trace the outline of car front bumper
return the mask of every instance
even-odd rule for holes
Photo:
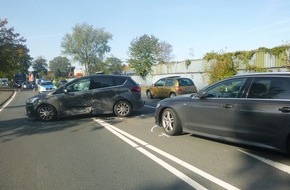
[[[34,105],[32,104],[26,104],[26,115],[31,118],[35,118],[36,116],[36,112],[34,108]]]

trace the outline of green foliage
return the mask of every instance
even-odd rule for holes
[[[286,53],[286,50],[290,48],[290,45],[281,45],[283,46],[278,46],[271,49],[270,49],[263,47],[257,48],[259,49],[255,52],[260,52],[269,53],[270,55],[279,56],[282,54]]]
[[[267,71],[266,70],[266,69],[251,65],[249,63],[253,56],[255,54],[258,52],[262,52],[267,53],[271,55],[278,56],[282,56],[287,57],[286,51],[290,48],[290,46],[288,45],[284,45],[282,46],[275,47],[271,49],[270,49],[263,47],[258,48],[257,50],[249,51],[239,51],[231,53],[219,53],[213,52],[207,53],[204,57],[205,60],[210,63],[209,67],[206,68],[206,72],[208,73],[209,82],[211,83],[230,76],[236,74],[238,65],[243,63],[246,67],[246,71],[263,72]]]
[[[3,77],[12,78],[12,76],[16,73],[23,73],[28,74],[28,70],[31,64],[31,59],[32,59],[29,54],[29,51],[25,44],[23,44],[27,41],[17,33],[15,33],[14,28],[7,28],[6,26],[8,23],[7,19],[3,19],[2,21],[0,18],[0,68],[1,68],[0,72],[0,76]]]
[[[210,66],[205,69],[206,72],[208,76],[209,83],[213,83],[222,79],[227,78],[237,73],[237,68],[233,63],[232,57],[231,54],[227,53],[228,54],[220,54],[212,52],[206,55],[205,58],[210,64]]]
[[[45,59],[41,56],[37,57],[33,62],[32,67],[37,74],[38,72],[39,77],[41,77],[45,75],[47,75],[48,71],[47,66],[48,68],[48,65],[46,59]]]
[[[106,74],[121,74],[122,72],[122,61],[119,59],[115,57],[109,57],[103,62],[99,62],[94,68],[94,72],[102,72]]]
[[[246,66],[245,70],[251,72],[251,71],[258,72],[266,72],[267,70],[265,68],[261,68],[253,65],[247,64],[246,65]]]
[[[77,24],[73,29],[72,34],[66,34],[63,40],[61,45],[64,53],[72,57],[76,61],[80,62],[81,64],[85,65],[85,70],[87,75],[91,74],[90,73],[90,69],[98,63],[103,60],[104,54],[111,51],[108,45],[108,41],[112,39],[112,35],[108,32],[103,29],[96,29],[92,26],[84,23],[85,24]]]
[[[57,57],[56,57],[52,60],[49,62],[49,66],[50,70],[54,73],[54,76],[58,78],[62,77],[66,77],[68,75],[70,67],[71,67],[71,65],[68,58],[60,56],[59,56]]]
[[[152,69],[151,70],[152,65],[156,63],[158,58],[158,40],[160,40],[152,35],[150,36],[145,34],[145,35],[136,38],[132,40],[132,41],[129,48],[129,59],[130,67],[134,69],[136,74],[139,75],[144,78],[145,77],[150,73]]]
[[[106,70],[107,73],[112,74],[121,74],[122,72],[122,61],[119,59],[115,57],[110,57],[106,59],[105,64],[107,69]]]
[[[185,64],[187,68],[188,68],[191,63],[191,62],[188,58],[186,61],[185,59]]]

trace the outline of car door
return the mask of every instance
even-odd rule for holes
[[[252,80],[247,96],[247,98],[241,99],[237,103],[237,110],[234,117],[235,125],[235,134],[236,138],[243,140],[249,141],[271,145],[276,145],[280,143],[284,143],[287,134],[289,134],[290,118],[290,103],[289,99],[290,95],[290,79],[285,77],[257,77]]]
[[[153,91],[153,93],[152,94],[157,97],[164,97],[164,87],[166,78],[165,80],[164,78],[159,80],[154,84]]]
[[[204,90],[203,96],[191,98],[193,99],[188,102],[187,111],[187,124],[188,128],[194,131],[210,135],[225,137],[234,138],[234,122],[233,118],[236,108],[236,102],[238,98],[245,83],[246,79],[232,79],[228,80],[222,81]]]
[[[165,82],[165,84],[163,88],[163,90],[161,96],[164,97],[169,97],[171,92],[172,92],[173,88],[174,85],[176,80],[175,79],[167,78]]]
[[[73,115],[90,113],[91,112],[92,100],[92,95],[90,89],[89,91],[90,82],[91,78],[84,78],[69,84],[63,88],[63,93],[59,94],[58,93],[60,104],[60,105],[62,112],[66,115]]]
[[[114,77],[108,76],[103,76],[99,75],[92,78],[92,82],[90,88],[92,92],[92,97],[93,101],[92,106],[92,110],[93,114],[95,114],[112,113],[114,105],[117,101],[119,97],[118,96],[120,88],[122,85],[116,85],[116,83]],[[126,81],[125,80],[124,78],[122,83],[122,84]]]

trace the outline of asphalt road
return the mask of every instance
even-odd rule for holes
[[[128,118],[118,118],[111,115],[104,115],[97,117],[84,116],[67,118],[51,122],[39,122],[26,117],[24,101],[37,92],[30,91],[22,91],[16,93],[15,97],[0,113],[0,190],[29,189],[143,189],[261,189],[290,189],[290,159],[284,155],[274,152],[228,144],[201,138],[187,134],[175,137],[170,137],[164,134],[161,128],[154,125],[154,108],[159,99],[150,100],[146,99],[146,105],[142,110],[135,112]]]

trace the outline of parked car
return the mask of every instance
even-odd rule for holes
[[[0,85],[4,86],[8,86],[8,82],[9,84],[8,79],[9,78],[0,78]]]
[[[21,84],[21,88],[26,89],[32,89],[36,87],[35,83],[34,82],[26,81]]]
[[[148,89],[147,88],[146,93],[147,97],[151,99],[155,97],[173,97],[179,95],[193,93],[197,92],[196,86],[195,86],[193,81],[189,78],[182,77],[176,76],[172,76],[174,77],[168,77],[159,79],[155,84]]]
[[[114,113],[118,116],[123,117],[129,116],[132,110],[143,108],[144,102],[141,97],[141,88],[134,80],[127,76],[115,75],[94,75],[79,78],[67,83],[59,88],[48,93],[43,94],[39,94],[30,98],[26,102],[26,110],[27,116],[44,121],[50,121],[56,118],[67,116],[85,114],[107,114]]]
[[[155,114],[155,120],[156,124],[162,126],[166,134],[171,135],[179,135],[184,131],[205,137],[237,143],[257,146],[290,153],[290,72],[284,73],[266,73],[238,75],[218,82],[207,87],[195,94],[165,99],[160,101],[157,106]]]
[[[38,86],[38,92],[41,93],[47,92],[51,91],[56,88],[51,81],[45,81],[41,82]]]

